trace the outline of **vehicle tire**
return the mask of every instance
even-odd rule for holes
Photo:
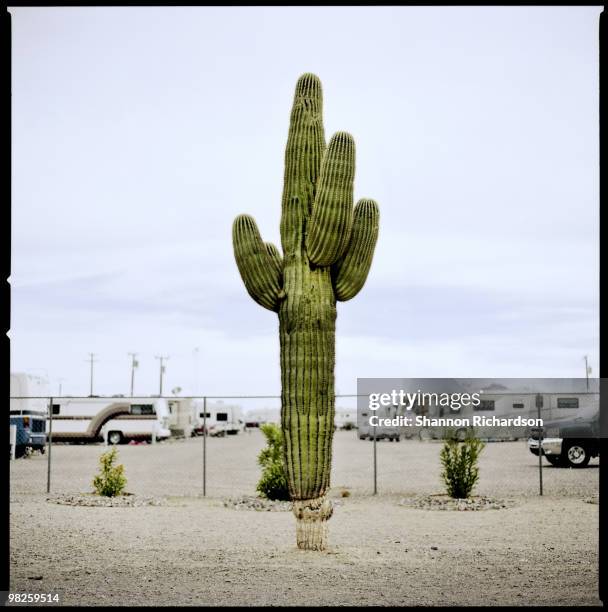
[[[590,451],[584,443],[576,441],[566,442],[563,454],[565,465],[572,468],[580,468],[584,467],[589,463],[590,457]]]
[[[46,446],[41,446],[39,449],[41,454],[44,455],[46,451]]]
[[[367,436],[365,435],[359,435],[359,439],[361,440],[365,440]]]
[[[544,455],[547,460],[552,466],[557,467],[562,467],[563,465],[562,459],[561,456],[552,455],[548,456],[549,455]]]
[[[113,431],[108,433],[107,440],[108,440],[108,444],[113,445],[117,445],[121,443],[123,439],[122,433],[118,431]]]

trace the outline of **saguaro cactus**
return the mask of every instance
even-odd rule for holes
[[[281,225],[282,256],[273,244],[263,242],[254,219],[248,215],[239,215],[233,223],[233,245],[238,268],[248,293],[262,306],[278,313],[279,321],[282,398],[281,419],[288,484],[297,523],[296,538],[299,549],[323,550],[326,546],[327,534],[326,522],[332,514],[332,505],[325,495],[330,483],[335,407],[334,380],[336,302],[352,299],[363,286],[370,268],[378,233],[379,210],[374,200],[362,199],[353,207],[353,184],[355,168],[355,147],[353,137],[344,131],[334,134],[326,147],[322,117],[322,88],[318,76],[308,73],[301,76],[296,86],[286,150]]]

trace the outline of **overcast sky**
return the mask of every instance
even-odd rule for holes
[[[158,393],[158,355],[169,355],[164,391],[181,385],[183,394],[272,394],[280,392],[277,317],[253,302],[244,289],[232,254],[231,225],[237,213],[253,213],[265,239],[278,245],[284,150],[295,81],[304,72],[315,72],[323,82],[326,138],[339,129],[353,133],[358,148],[354,198],[373,197],[381,209],[380,235],[368,283],[354,300],[338,304],[336,383],[339,393],[355,393],[357,377],[584,377],[584,354],[595,368],[599,360],[598,261],[598,26],[600,7],[186,8],[13,8],[12,247],[11,370],[48,375],[54,393],[62,377],[64,394],[89,394],[88,352],[95,352],[95,394],[129,393],[131,351],[139,354],[135,393]]]

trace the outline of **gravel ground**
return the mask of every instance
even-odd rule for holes
[[[543,466],[544,496],[538,497],[538,460],[528,452],[524,442],[487,444],[480,459],[480,480],[475,495],[514,501],[505,508],[470,512],[438,511],[401,504],[402,500],[441,493],[439,443],[411,441],[378,443],[378,496],[372,496],[372,442],[358,440],[354,432],[336,433],[331,496],[339,502],[330,523],[330,550],[320,553],[296,550],[294,519],[289,511],[234,510],[225,500],[253,496],[259,472],[255,459],[264,442],[258,431],[240,436],[207,440],[207,498],[202,497],[202,439],[172,441],[149,446],[119,446],[119,461],[125,464],[128,491],[138,499],[161,499],[161,506],[94,507],[53,503],[46,496],[46,455],[11,462],[11,589],[18,592],[60,592],[66,605],[593,605],[598,605],[598,503],[585,503],[598,497],[598,460],[582,471]],[[52,496],[66,498],[89,492],[102,445],[58,445],[53,448]]]

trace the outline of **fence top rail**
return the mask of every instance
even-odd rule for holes
[[[10,396],[10,399],[106,399],[117,400],[140,399],[167,399],[171,400],[178,399],[281,399],[282,395],[206,395],[184,396],[139,395],[127,396],[128,395],[114,396],[92,395],[86,396],[70,396],[49,395],[45,396]],[[335,398],[358,397],[368,397],[368,394],[336,394]]]
[[[141,399],[165,399],[169,400],[184,399],[281,399],[282,395],[196,395],[186,396],[132,395],[115,395],[111,396],[103,395],[73,396],[46,395],[48,396],[10,396],[10,399],[51,399],[55,400],[68,399],[105,399],[118,400]],[[600,391],[547,391],[525,392],[510,391],[494,392],[491,391],[483,394],[487,396],[517,396],[521,397],[528,396],[532,397],[539,394],[552,395],[576,395],[578,396],[585,395],[600,396]],[[364,394],[335,394],[334,398],[344,398],[369,397],[370,393]],[[437,392],[421,392],[423,395],[436,394]]]

